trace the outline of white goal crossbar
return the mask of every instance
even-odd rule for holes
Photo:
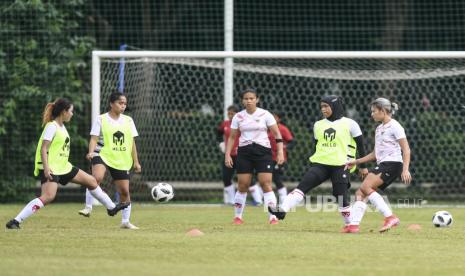
[[[296,51],[292,52],[280,51],[200,51],[92,51],[92,124],[100,113],[100,84],[101,86],[100,66],[101,58],[203,58],[232,59],[236,58],[259,59],[271,58],[274,59],[460,59],[465,58],[465,51]],[[224,99],[224,108],[232,104],[232,83],[225,83]],[[224,71],[224,76],[231,76],[234,69],[234,64],[230,62],[225,62]],[[224,77],[230,82],[232,82],[231,77]]]

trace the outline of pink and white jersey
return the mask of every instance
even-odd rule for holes
[[[239,129],[241,134],[239,141],[239,147],[245,146],[254,143],[258,144],[265,147],[271,148],[271,147],[267,132],[269,127],[276,124],[276,121],[270,112],[261,108],[257,108],[253,114],[248,114],[246,110],[236,113],[232,120],[231,129]]]
[[[391,119],[388,123],[379,125],[376,129],[375,136],[375,152],[377,164],[388,161],[397,162],[403,162],[401,148],[398,140],[406,137],[404,129],[397,120]]]

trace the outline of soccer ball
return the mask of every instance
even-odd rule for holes
[[[435,227],[447,227],[451,225],[453,221],[452,215],[449,212],[445,211],[439,211],[435,213],[432,219],[432,222]]]
[[[174,197],[174,193],[173,188],[170,184],[166,183],[159,183],[153,187],[151,191],[152,198],[156,201],[159,202],[166,202],[170,200]]]

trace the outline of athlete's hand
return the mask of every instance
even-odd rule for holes
[[[404,183],[408,185],[409,185],[412,179],[410,172],[408,170],[404,170],[401,175],[401,178]]]
[[[51,181],[53,180],[52,174],[52,170],[51,172],[50,168],[45,168],[44,170],[44,174],[47,179]]]
[[[366,168],[359,168],[359,175],[362,180],[368,175],[368,169]]]
[[[282,165],[284,162],[284,155],[282,151],[278,151],[277,154],[276,162],[278,165]]]
[[[225,166],[231,168],[233,167],[233,161],[230,155],[225,155]]]
[[[92,153],[87,153],[86,155],[86,159],[90,161],[91,161],[91,159],[97,154],[94,152],[90,152]]]
[[[348,170],[352,169],[356,164],[357,166],[357,160],[351,160],[347,162],[346,163],[344,169],[344,170]]]
[[[133,165],[134,169],[134,172],[137,173],[141,173],[141,167],[140,163],[134,163],[134,167]]]
[[[224,153],[225,153],[225,148],[226,150],[225,143],[226,142],[222,142],[218,144],[219,147],[221,152]]]

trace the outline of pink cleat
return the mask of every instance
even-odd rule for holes
[[[235,217],[233,221],[233,224],[236,225],[240,225],[244,224],[244,222],[241,218],[237,217]]]
[[[385,232],[394,227],[398,226],[400,223],[400,219],[394,215],[392,215],[390,216],[385,218],[384,220],[384,224],[383,227],[378,231],[381,233]]]
[[[360,229],[359,231],[359,225],[347,225],[339,232],[344,233],[359,233]]]
[[[279,223],[277,219],[278,218],[272,218],[269,222],[270,225],[277,225]]]

